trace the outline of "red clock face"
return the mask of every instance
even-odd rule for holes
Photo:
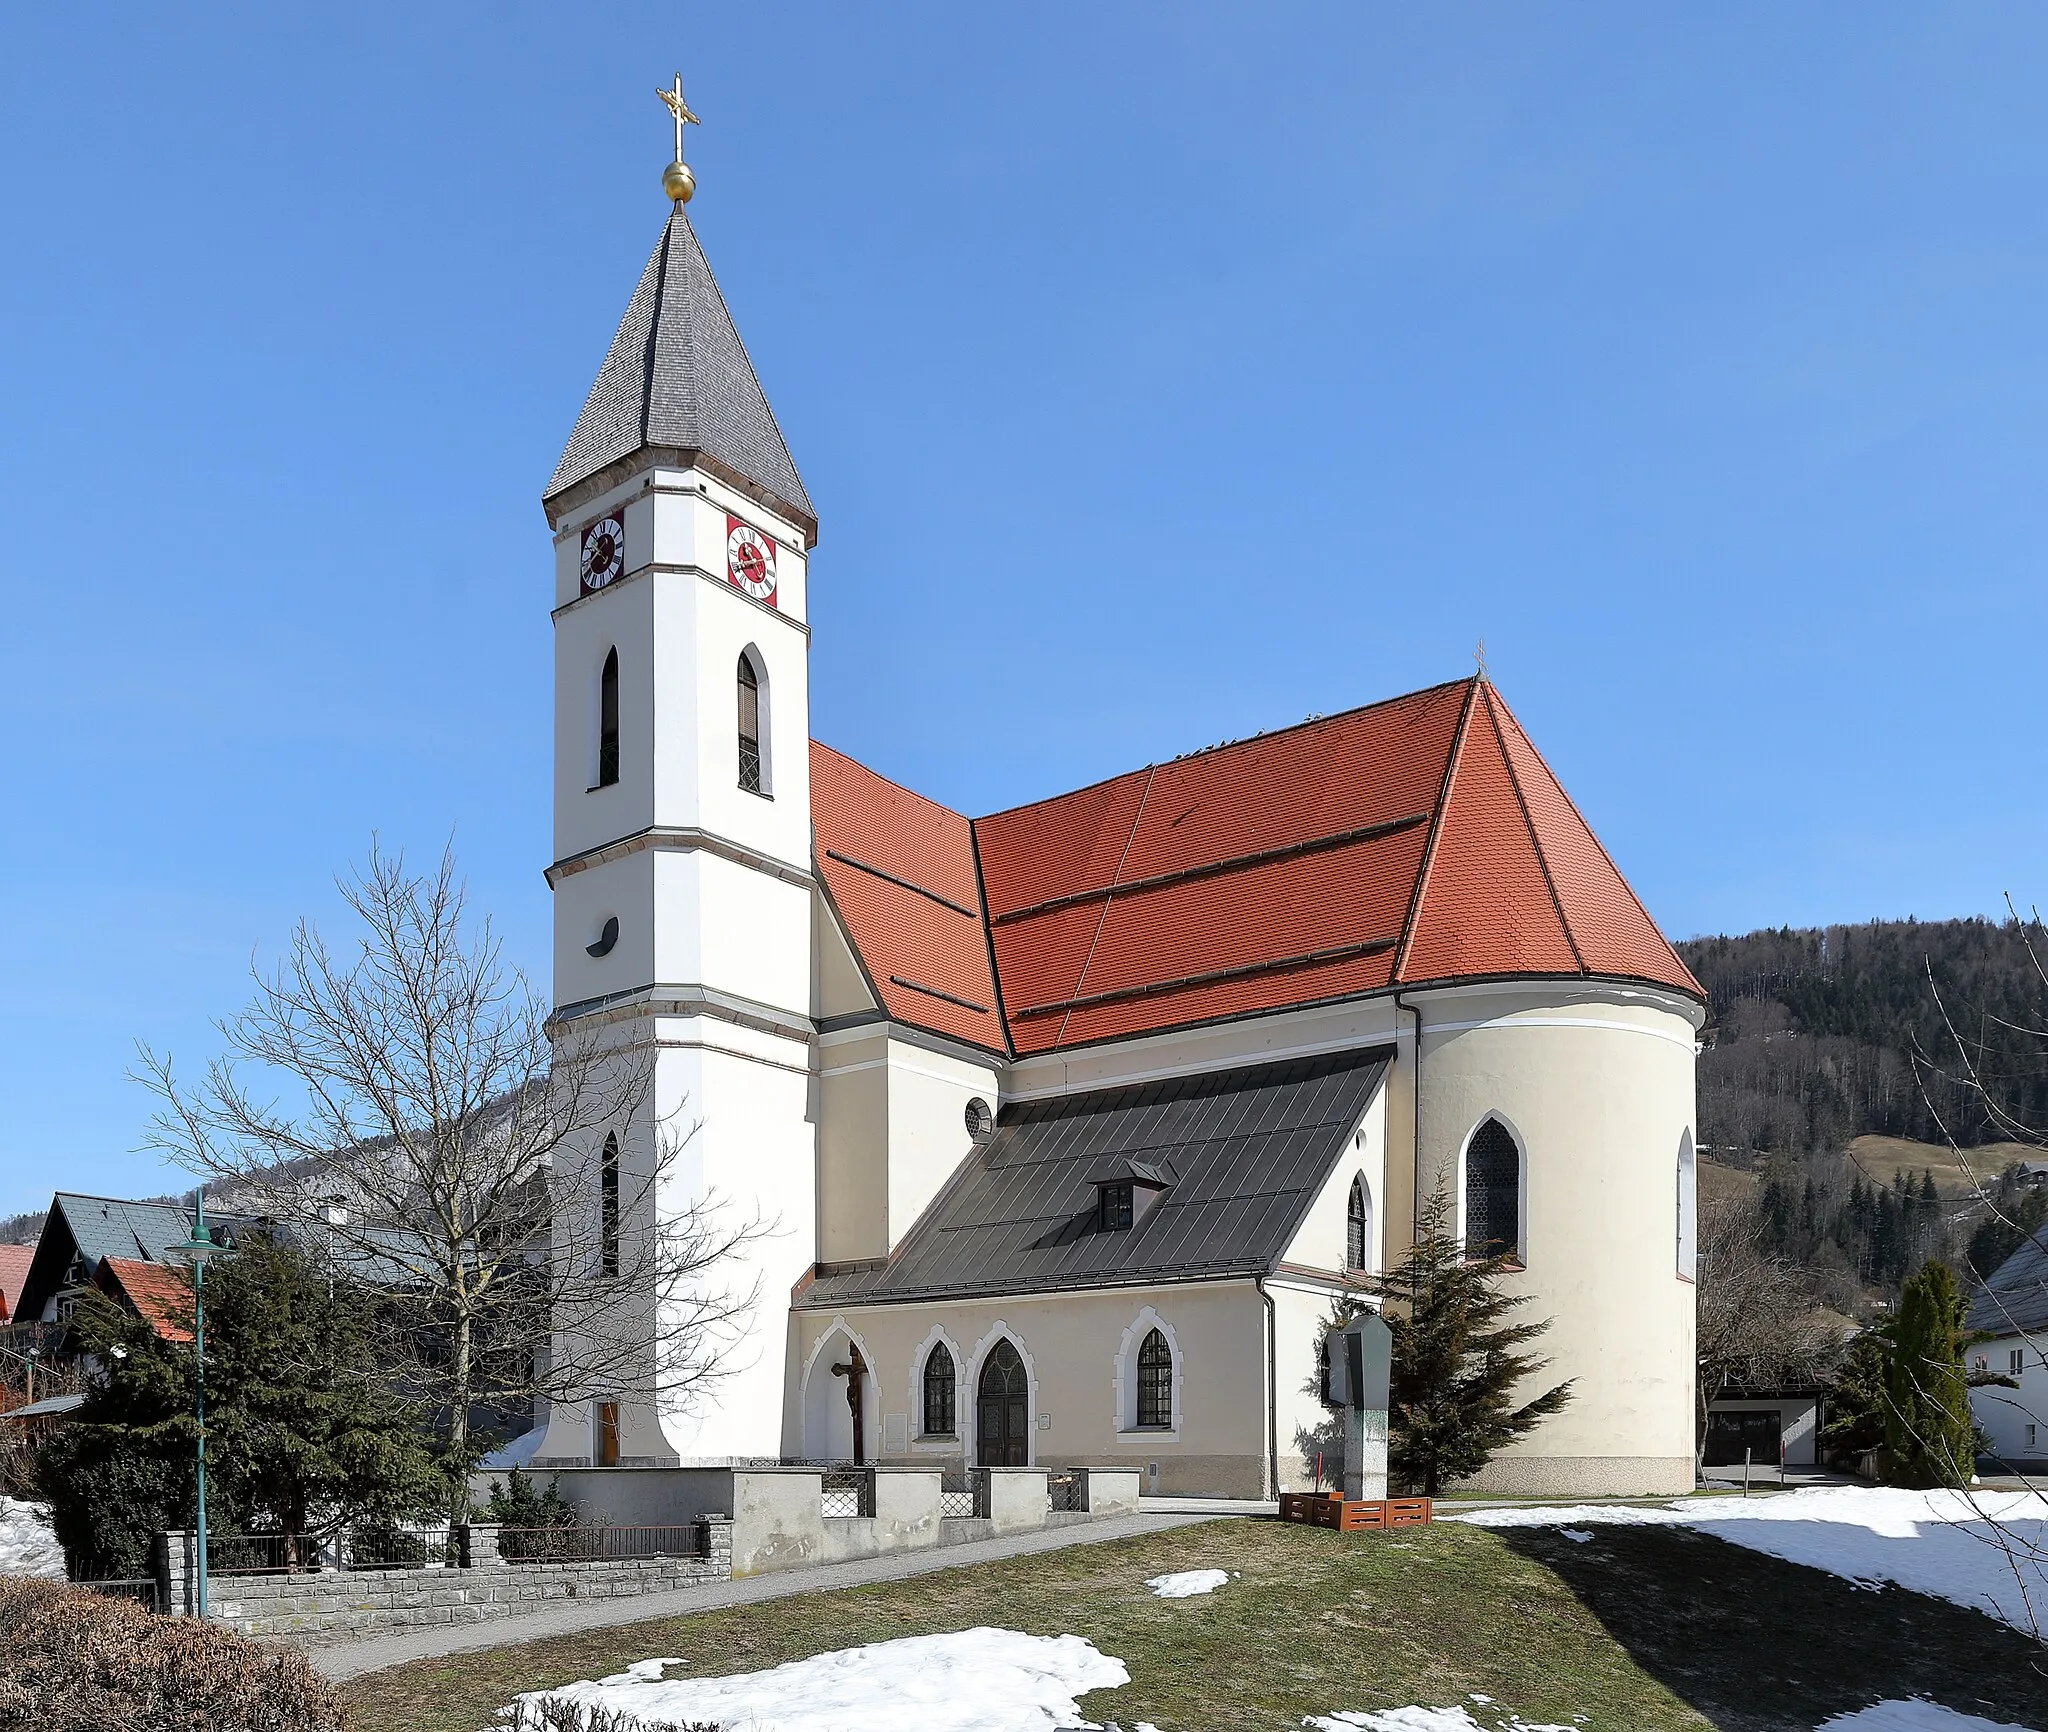
[[[736,518],[728,515],[728,580],[755,599],[774,605],[776,600],[776,571],[777,549],[773,540]]]

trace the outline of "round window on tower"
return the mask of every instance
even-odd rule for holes
[[[994,1128],[994,1115],[988,1103],[980,1097],[974,1097],[967,1103],[964,1116],[966,1128],[970,1136],[978,1143],[984,1140]]]

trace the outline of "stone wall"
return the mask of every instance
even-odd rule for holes
[[[208,1585],[208,1619],[249,1636],[340,1637],[409,1626],[471,1623],[524,1614],[554,1602],[662,1593],[731,1576],[731,1523],[713,1520],[699,1524],[699,1556],[620,1561],[505,1564],[497,1558],[494,1542],[475,1546],[470,1567],[332,1570],[270,1575],[210,1575]],[[169,1609],[188,1615],[196,1612],[197,1588],[192,1535],[177,1532],[164,1537]]]

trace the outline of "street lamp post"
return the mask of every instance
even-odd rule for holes
[[[213,1242],[206,1228],[204,1213],[204,1185],[197,1192],[192,1238],[169,1249],[192,1266],[194,1278],[195,1313],[194,1317],[196,1414],[197,1423],[196,1578],[197,1614],[201,1622],[207,1618],[206,1444],[204,1388],[204,1348],[203,1273],[206,1262],[222,1249]]]

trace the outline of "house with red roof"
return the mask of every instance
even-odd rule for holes
[[[1436,1199],[1470,1254],[1503,1253],[1570,1404],[1487,1468],[1486,1487],[1535,1493],[1679,1493],[1693,1484],[1694,1058],[1704,996],[1503,698],[1483,672],[980,816],[948,809],[810,736],[809,667],[808,563],[819,521],[681,202],[672,208],[542,500],[555,545],[554,1025],[561,1041],[610,1043],[653,1066],[655,1109],[592,1133],[586,1199],[610,1236],[652,1230],[620,1215],[618,1173],[660,1171],[658,1212],[730,1209],[760,1228],[719,1276],[742,1301],[710,1382],[671,1375],[692,1310],[656,1305],[642,1374],[551,1407],[528,1454],[536,1467],[825,1459],[941,1466],[1136,1464],[1149,1491],[1264,1496],[1312,1478],[1328,1419],[1314,1393],[1319,1333],[1334,1304],[1400,1260]],[[685,1124],[673,1162],[653,1150]]]

